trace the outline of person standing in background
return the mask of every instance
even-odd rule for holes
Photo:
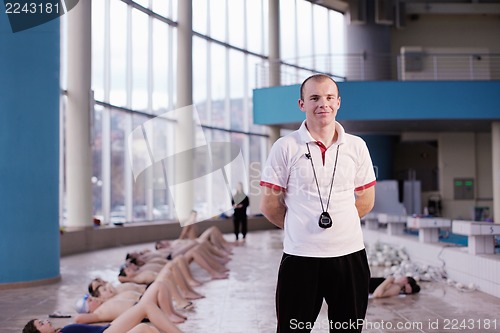
[[[247,208],[249,205],[249,198],[244,192],[243,185],[240,181],[237,186],[237,190],[235,194],[232,199],[232,203],[234,210],[233,218],[234,232],[237,242],[239,239],[240,230],[241,230],[242,238],[244,242],[247,232]]]

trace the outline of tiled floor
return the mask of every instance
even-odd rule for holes
[[[196,308],[192,311],[187,312],[188,320],[178,327],[184,332],[236,333],[273,332],[275,327],[274,294],[276,275],[281,253],[281,231],[271,231],[255,232],[248,235],[245,246],[235,247],[232,259],[227,265],[230,270],[230,278],[226,280],[209,281],[208,276],[199,266],[193,266],[194,276],[208,281],[196,291],[204,294],[206,298],[195,301]],[[463,292],[449,286],[444,282],[423,282],[420,294],[409,296],[378,300],[370,300],[364,332],[500,332],[500,299],[477,291]],[[62,258],[61,263],[62,281],[56,284],[30,288],[0,291],[0,333],[18,333],[30,318],[45,318],[55,310],[75,315],[73,305],[78,297],[86,292],[86,287],[91,278],[97,276],[116,281],[118,267],[123,261],[126,252],[131,249],[152,248],[152,243],[105,250]],[[327,332],[327,318],[323,307],[313,332]],[[62,325],[72,322],[71,319],[51,319],[55,324]],[[231,235],[226,235],[228,239],[232,239]]]

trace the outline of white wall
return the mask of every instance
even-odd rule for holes
[[[440,133],[438,143],[439,186],[443,202],[443,215],[453,219],[473,219],[473,206],[488,206],[492,210],[492,189],[491,134],[463,133]],[[454,200],[454,185],[453,180],[456,178],[474,178],[475,182],[475,200]]]
[[[441,47],[448,48],[489,48],[490,52],[495,53],[500,53],[500,44],[498,38],[498,33],[500,30],[500,21],[499,16],[487,15],[419,15],[418,19],[412,20],[408,18],[406,22],[406,26],[402,29],[393,29],[391,49],[393,54],[399,54],[399,50],[403,46]]]
[[[476,193],[477,206],[486,206],[490,207],[490,211],[492,214],[493,200],[493,183],[492,176],[493,178],[492,169],[492,138],[491,133],[478,133],[476,136],[476,169],[477,175],[476,186],[477,184]]]

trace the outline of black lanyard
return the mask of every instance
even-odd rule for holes
[[[339,150],[340,145],[337,145],[336,155],[335,160],[330,187],[327,204],[325,210],[321,194],[320,189],[317,178],[313,161],[308,143],[306,143],[307,148],[309,153],[305,155],[311,162],[311,164],[315,181],[318,192],[319,197],[322,210],[322,214],[320,215],[319,224],[320,228],[330,228],[332,225],[332,220],[328,212],[328,209],[335,176],[338,158]]]

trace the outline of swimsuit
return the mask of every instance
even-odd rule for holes
[[[385,281],[385,278],[381,277],[372,277],[370,278],[369,289],[369,293],[372,294],[379,285]]]
[[[110,325],[102,326],[97,325],[79,324],[72,324],[62,328],[59,332],[62,333],[103,333],[106,329],[110,327]]]

